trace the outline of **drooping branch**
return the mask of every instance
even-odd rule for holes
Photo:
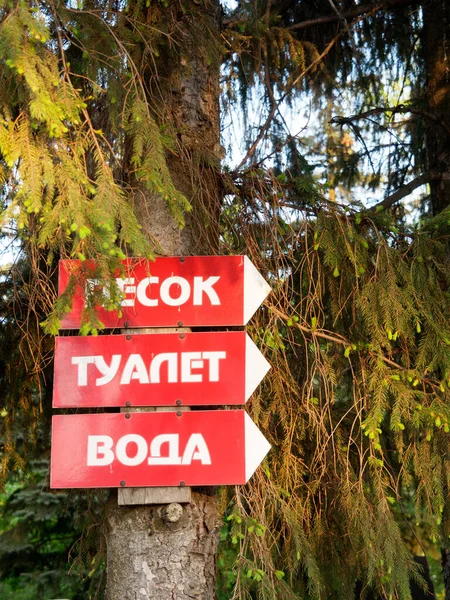
[[[328,0],[332,8],[337,16],[339,20],[343,25],[345,29],[346,30],[355,55],[357,54],[357,51],[355,43],[353,37],[351,33],[347,19],[339,10],[333,0]]]
[[[324,51],[293,80],[278,101],[273,105],[265,122],[260,128],[260,130],[255,140],[244,157],[236,168],[235,172],[239,171],[249,159],[253,157],[257,147],[263,138],[269,128],[272,121],[277,111],[282,103],[303,77],[320,63],[323,58],[328,54],[336,42],[341,37],[342,33],[339,33],[327,46]]]
[[[433,178],[433,173],[424,173],[414,179],[394,192],[372,207],[371,206],[371,210],[376,210],[382,208],[386,210],[390,208],[397,202],[409,195],[416,189],[421,186],[431,182]]]
[[[362,16],[370,16],[382,10],[386,10],[403,6],[413,6],[418,4],[418,0],[385,0],[387,1],[364,5],[352,10],[340,13],[339,15],[335,13],[322,17],[306,20],[292,25],[287,28],[292,31],[303,29],[319,25],[330,23],[344,19],[348,22],[351,19]]]
[[[427,111],[402,104],[400,104],[394,107],[377,107],[361,113],[349,116],[344,116],[336,115],[328,122],[331,124],[336,124],[341,126],[346,125],[351,125],[357,121],[367,119],[375,115],[386,113],[400,114],[411,113],[425,118],[437,124],[445,131],[450,139],[450,127],[444,122],[438,116]]]
[[[344,19],[347,21],[355,17],[370,15],[382,10],[404,6],[417,4],[419,0],[385,0],[387,1],[373,3],[360,6],[352,10],[336,13],[299,22],[288,27],[290,31],[304,29],[318,25],[326,24]],[[233,27],[246,20],[239,9],[222,21],[225,28],[229,27]],[[294,3],[296,2],[290,1],[282,3],[277,2],[275,6],[279,14],[293,8]]]

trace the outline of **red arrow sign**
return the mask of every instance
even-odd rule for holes
[[[198,411],[177,413],[173,412],[88,414],[80,415],[61,415],[53,417],[51,463],[51,488],[64,488],[115,487],[124,486],[138,487],[194,485],[225,485],[246,483],[269,450],[270,445],[247,414],[242,411]]]
[[[139,259],[128,259],[124,262],[126,274],[124,278],[117,278],[117,282],[124,295],[122,303],[122,318],[117,313],[99,310],[99,316],[106,328],[121,327],[200,326],[245,325],[269,293],[270,288],[248,258],[243,256],[203,256],[199,257],[180,257],[158,258],[154,261]],[[79,270],[88,268],[90,264],[72,260],[60,261],[59,278],[59,294],[66,290],[71,274],[80,281],[85,281]],[[77,287],[72,310],[63,318],[61,327],[65,329],[78,328],[84,303],[85,291]],[[95,280],[88,280],[87,286],[96,286]]]
[[[144,335],[120,335],[89,337],[59,337],[56,342],[53,406],[58,408],[77,407],[133,406],[218,405],[229,405],[244,404],[271,367],[245,332],[214,332],[210,333],[171,333]]]

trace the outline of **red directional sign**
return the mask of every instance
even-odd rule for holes
[[[87,414],[79,415],[59,415],[53,417],[51,463],[51,488],[121,487],[200,485],[225,485],[246,483],[269,450],[270,445],[247,414],[243,411],[216,411]]]
[[[245,332],[233,332],[144,334],[140,335],[116,335],[88,337],[58,337],[56,342],[53,406],[57,408],[122,406],[229,405],[244,404],[271,367],[256,346]]]
[[[245,325],[269,293],[270,287],[246,256],[201,256],[197,257],[176,257],[158,258],[154,261],[139,259],[128,259],[124,261],[125,275],[116,279],[117,283],[123,294],[121,318],[116,312],[100,310],[98,315],[106,328],[121,327],[200,326]],[[83,289],[76,288],[72,311],[62,318],[62,329],[71,329],[80,327],[81,315],[85,300],[86,289],[91,291],[98,283],[94,278],[86,280],[86,272],[91,268],[88,261],[65,260],[60,262],[59,277],[59,294],[65,290],[72,275],[79,282],[83,281]]]

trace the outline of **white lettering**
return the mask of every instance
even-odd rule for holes
[[[140,383],[144,384],[149,383],[149,379],[146,367],[142,358],[140,354],[130,354],[125,366],[121,377],[120,384],[129,384],[132,379],[138,379]]]
[[[146,458],[148,449],[146,440],[141,436],[137,434],[128,434],[119,439],[116,446],[116,455],[118,460],[123,464],[129,466],[133,466],[141,464]],[[136,451],[135,455],[130,457],[127,453],[127,447],[130,443],[136,445]]]
[[[87,460],[87,466],[105,466],[111,464],[114,459],[114,454],[112,450],[113,442],[112,437],[105,435],[88,435]]]
[[[214,277],[210,277],[205,281],[203,281],[203,277],[194,277],[194,284],[193,305],[203,305],[203,293],[205,293],[209,298],[211,305],[220,305],[221,303],[219,298],[216,292],[212,286],[219,281],[220,277],[216,276]]]
[[[101,386],[110,383],[117,373],[120,365],[121,359],[121,355],[112,355],[111,362],[109,366],[104,359],[102,355],[94,357],[95,363],[96,366],[102,375],[102,377],[96,379],[96,386]]]
[[[100,280],[96,279],[88,279],[86,280],[85,289],[85,295],[88,296],[94,294],[94,292],[98,290],[99,292],[101,288],[101,290],[104,295],[108,296],[108,290],[104,287],[100,287]]]
[[[148,277],[139,282],[137,289],[137,300],[144,306],[154,307],[158,305],[158,299],[153,299],[148,297],[146,292],[147,288],[151,286],[151,284],[155,284],[159,283],[159,277]]]
[[[219,360],[226,359],[226,351],[212,351],[210,352],[203,352],[202,357],[207,360],[209,360],[209,382],[219,382]]]
[[[136,294],[137,301],[144,306],[149,307],[155,307],[159,305],[159,298],[165,304],[169,306],[179,306],[186,303],[191,298],[191,286],[188,280],[180,276],[172,276],[163,280],[160,286],[158,295],[153,292],[153,298],[152,295],[151,285],[159,284],[160,277],[148,277],[143,279],[135,286],[135,278],[116,279],[117,284],[122,292],[126,295]],[[202,275],[193,277],[193,305],[203,305],[204,295],[208,298],[211,305],[221,305],[221,300],[213,286],[220,280],[220,276],[211,276],[204,280]],[[132,297],[125,297],[122,302],[122,306],[135,306],[135,299]],[[91,280],[90,285],[89,289],[93,289],[97,280]],[[156,295],[160,297],[154,297]]]
[[[167,361],[168,365],[168,383],[176,383],[178,380],[177,357],[177,353],[162,353],[155,356],[151,363],[150,370],[150,379],[151,383],[160,383],[160,370],[163,363]]]
[[[135,278],[126,278],[124,279],[116,278],[117,285],[122,293],[126,295],[129,294],[134,294],[136,291],[136,287],[134,286]],[[125,297],[120,304],[123,306],[134,306],[135,302],[134,298],[127,298]]]
[[[154,437],[150,443],[150,448],[144,436],[136,434],[128,434],[119,438],[114,451],[112,437],[105,435],[89,435],[87,442],[87,466],[108,466],[116,459],[122,464],[128,466],[136,466],[142,464],[147,457],[148,465],[190,465],[195,459],[205,465],[212,465],[208,447],[201,433],[193,433],[188,440],[182,458],[179,454],[179,434],[161,434]],[[166,443],[168,452],[162,457],[162,448]],[[133,447],[134,453],[130,455],[129,450],[130,443]]]
[[[181,277],[176,276],[172,276],[164,280],[162,284],[161,283],[160,294],[161,299],[167,306],[179,306],[187,302],[190,296],[191,291],[190,286],[187,280]],[[178,285],[180,288],[180,293],[177,298],[173,298],[170,294],[170,288],[174,285]]]
[[[96,357],[92,356],[75,356],[71,358],[71,363],[78,366],[78,370],[77,379],[78,386],[87,386],[87,365],[95,362]]]
[[[150,447],[150,455],[148,459],[148,465],[174,465],[181,464],[181,458],[179,455],[179,434],[162,434],[155,437],[152,441]],[[168,444],[168,456],[161,456],[161,446],[164,444]]]
[[[182,459],[181,463],[182,465],[191,464],[192,460],[199,460],[202,464],[207,465],[211,464],[210,454],[208,448],[204,439],[202,435],[197,433],[191,435],[187,443]]]
[[[181,382],[202,382],[203,378],[202,374],[198,373],[192,373],[192,369],[196,369],[203,368],[204,364],[203,360],[201,360],[202,356],[202,352],[182,352],[181,355]]]
[[[226,351],[208,351],[206,352],[172,352],[157,354],[150,362],[148,370],[143,358],[140,354],[130,354],[127,359],[123,368],[120,380],[121,385],[130,384],[131,380],[138,380],[140,384],[154,384],[161,383],[161,372],[163,365],[167,362],[167,383],[178,383],[178,381],[188,383],[203,382],[205,373],[193,371],[207,369],[207,381],[212,382],[220,382],[220,361],[227,358]],[[77,372],[77,386],[88,386],[88,365],[94,363],[101,375],[95,379],[95,386],[103,386],[108,384],[121,372],[122,355],[115,353],[112,357],[109,365],[102,355],[94,356],[75,356],[71,358],[72,364],[78,367]],[[206,360],[209,366],[204,365]]]

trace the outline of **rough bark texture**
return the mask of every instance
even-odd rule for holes
[[[450,2],[446,0],[427,0],[423,5],[424,29],[424,43],[426,70],[428,75],[427,88],[427,95],[428,111],[436,120],[427,119],[426,140],[428,171],[435,173],[439,176],[431,182],[432,206],[433,215],[440,213],[450,202],[450,55]]]
[[[218,235],[218,218],[220,206],[220,195],[218,183],[219,151],[219,69],[218,50],[220,9],[217,1],[195,3],[171,0],[161,13],[160,20],[172,41],[158,59],[153,58],[148,73],[143,72],[149,93],[149,102],[158,123],[176,139],[176,152],[167,154],[167,162],[175,185],[189,200],[193,209],[184,229],[180,231],[164,200],[137,183],[135,189],[135,204],[144,229],[159,248],[159,253],[165,255],[193,254],[211,252]],[[185,600],[190,599],[213,600],[215,596],[215,562],[218,540],[217,502],[216,497],[194,493],[190,504],[171,506],[118,507],[115,493],[108,506],[107,549],[107,600]]]
[[[180,505],[165,507],[157,506],[130,508],[125,507],[117,508],[117,500],[113,497],[108,508],[107,557],[107,600],[187,600],[197,599],[212,600],[215,596],[215,558],[217,546],[218,521],[216,499],[194,493],[192,505],[184,505],[180,516]],[[170,521],[179,516],[179,520]]]
[[[443,574],[444,582],[445,593],[444,600],[450,600],[450,549],[446,548],[441,548],[441,561]]]
[[[424,45],[427,77],[427,91],[428,111],[436,118],[436,122],[428,120],[426,134],[426,144],[428,171],[436,173],[438,177],[430,182],[432,215],[437,215],[450,204],[450,3],[446,0],[428,0],[423,4],[424,32]],[[450,547],[441,548],[442,567],[445,590],[445,600],[450,600]]]
[[[169,133],[176,144],[175,152],[167,152],[166,159],[174,184],[190,201],[193,211],[186,215],[186,227],[180,230],[163,199],[138,186],[136,192],[136,205],[143,225],[149,236],[159,247],[160,255],[170,255],[210,253],[217,245],[218,235],[218,221],[221,202],[221,196],[218,175],[221,155],[219,117],[219,52],[221,11],[217,0],[198,3],[172,0],[163,13],[164,26],[173,42],[160,52],[159,60],[153,57],[147,76],[147,84],[155,119],[163,130]]]

